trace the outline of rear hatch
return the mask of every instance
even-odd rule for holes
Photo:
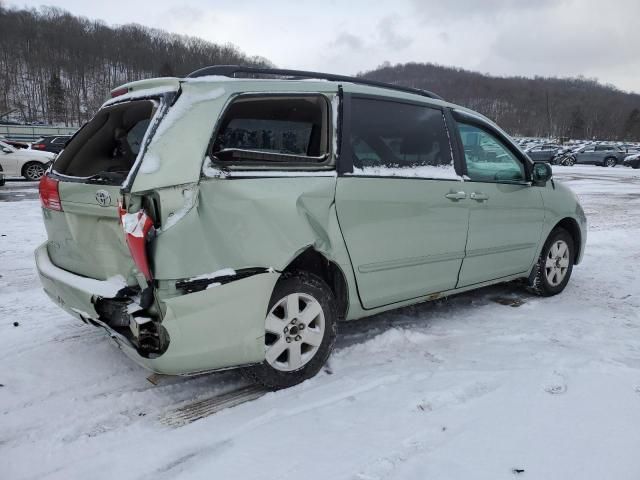
[[[101,280],[122,276],[130,286],[136,283],[135,266],[120,223],[120,206],[127,185],[131,182],[151,135],[152,125],[157,125],[165,100],[162,95],[148,98],[136,98],[103,107],[70,141],[55,161],[51,170],[41,182],[41,198],[43,202],[44,221],[48,237],[48,252],[52,263],[60,268],[83,276]]]

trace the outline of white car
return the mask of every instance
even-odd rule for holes
[[[22,176],[28,180],[36,181],[42,177],[49,163],[55,158],[55,154],[48,152],[44,152],[28,149],[18,149],[0,140],[0,186],[4,183],[4,176]]]

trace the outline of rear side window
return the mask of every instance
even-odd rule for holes
[[[53,167],[54,171],[60,174],[78,177],[87,177],[99,174],[107,176],[116,184],[121,183],[126,177],[133,165],[140,150],[142,142],[157,107],[158,103],[152,100],[137,100],[108,107],[102,110],[76,134],[56,160]]]
[[[211,153],[215,160],[227,163],[255,164],[286,163],[320,164],[328,160],[329,146],[328,102],[322,95],[298,96],[240,97],[233,102],[226,111],[217,131]]]
[[[350,144],[355,175],[373,175],[434,178],[457,178],[453,163],[452,153],[444,117],[441,110],[429,107],[384,100],[353,98],[351,104]]]

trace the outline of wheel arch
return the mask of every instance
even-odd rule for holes
[[[337,302],[338,314],[338,319],[342,320],[346,318],[349,302],[349,293],[346,275],[338,264],[330,260],[312,247],[308,247],[290,262],[282,273],[289,273],[297,271],[305,271],[316,275],[323,279],[332,291]]]
[[[575,249],[574,262],[576,264],[578,263],[581,257],[582,239],[582,234],[579,226],[577,221],[573,218],[569,217],[565,217],[556,224],[552,230],[552,231],[558,228],[562,228],[568,232],[571,236],[573,240]]]

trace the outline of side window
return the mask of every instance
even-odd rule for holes
[[[297,96],[284,96],[242,97],[235,100],[226,111],[218,129],[211,153],[220,162],[255,163],[321,163],[327,160],[329,149],[328,104],[325,98],[319,95]]]
[[[453,159],[444,117],[441,110],[424,106],[408,104],[385,100],[352,98],[351,107],[350,142],[355,175],[373,175],[454,179],[458,178],[453,165]]]
[[[503,143],[490,133],[473,125],[459,123],[459,129],[464,149],[468,176],[472,181],[493,182],[520,182],[526,179],[524,166],[519,160]]]
[[[594,152],[595,150],[595,146],[588,146],[583,150],[583,154],[584,153]]]

